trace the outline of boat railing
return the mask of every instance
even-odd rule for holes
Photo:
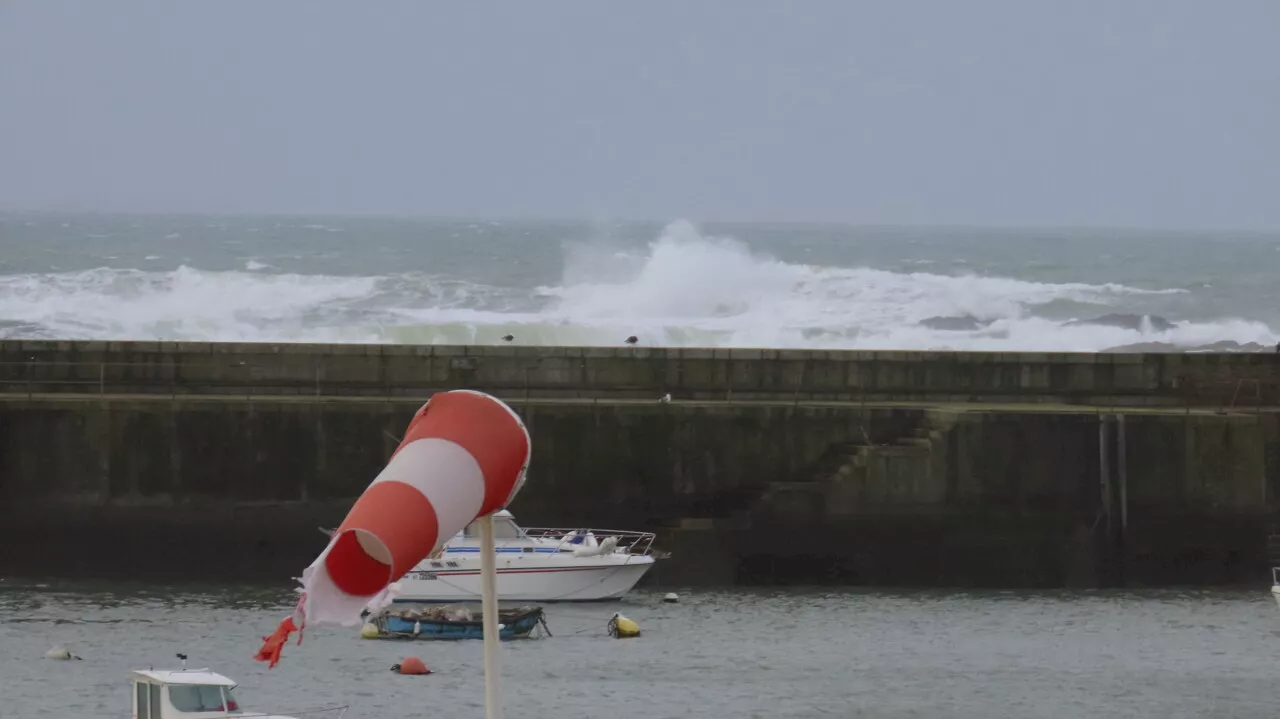
[[[655,533],[635,531],[588,528],[541,528],[524,528],[523,533],[529,538],[549,540],[563,540],[562,544],[570,547],[570,541],[567,537],[576,533],[580,535],[589,533],[595,537],[598,542],[608,537],[616,537],[618,542],[617,548],[634,555],[649,555],[656,537]]]
[[[275,717],[286,716],[298,719],[327,719],[331,717],[335,719],[343,719],[349,709],[349,705],[336,705],[330,706],[282,712],[250,711],[236,711],[228,712],[224,715],[232,719],[252,719],[266,717]]]

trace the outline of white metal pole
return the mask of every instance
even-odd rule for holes
[[[492,515],[478,519],[481,541],[481,551],[483,638],[486,719],[502,719],[501,697],[499,681],[499,658],[500,646],[498,622],[498,600],[496,588],[496,551]]]

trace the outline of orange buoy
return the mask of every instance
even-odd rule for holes
[[[409,657],[404,659],[401,663],[393,666],[391,670],[404,675],[424,675],[432,673],[422,660],[416,657]]]

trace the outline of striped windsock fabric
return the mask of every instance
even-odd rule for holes
[[[474,520],[507,507],[524,483],[532,446],[524,423],[506,404],[489,395],[468,389],[435,394],[413,417],[404,436],[385,468],[359,497],[325,549],[302,574],[302,596],[295,611],[266,642],[258,658],[274,665],[288,633],[312,624],[358,625],[363,608],[396,580]]]

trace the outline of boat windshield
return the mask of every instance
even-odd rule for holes
[[[521,537],[521,533],[519,527],[510,519],[500,518],[493,521],[495,539],[517,539]]]
[[[183,713],[216,712],[240,713],[241,711],[233,695],[231,686],[183,684],[169,686],[169,701],[177,711]]]
[[[512,519],[503,517],[493,519],[494,534],[495,540],[514,539],[520,539],[523,535],[521,530]],[[473,523],[464,528],[463,537],[467,539],[479,539],[479,530],[478,523]]]

